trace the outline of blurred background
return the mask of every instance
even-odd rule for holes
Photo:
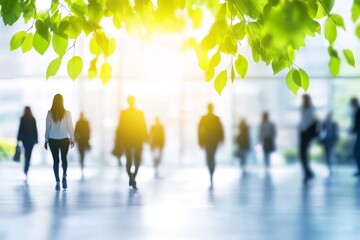
[[[33,151],[32,165],[51,165],[51,154],[43,149],[46,115],[51,106],[53,95],[60,92],[64,97],[65,108],[72,111],[74,125],[82,110],[91,123],[91,150],[86,160],[88,164],[110,166],[118,164],[111,154],[114,144],[115,131],[118,121],[120,111],[127,107],[126,98],[130,95],[135,96],[137,107],[144,111],[149,129],[157,115],[166,129],[166,143],[163,159],[163,166],[202,166],[205,160],[203,151],[199,147],[197,141],[197,127],[201,116],[206,113],[206,104],[211,101],[215,107],[215,113],[220,116],[225,129],[225,141],[217,155],[218,163],[225,165],[237,165],[234,142],[240,119],[246,118],[250,126],[252,149],[249,164],[262,164],[261,150],[258,146],[258,129],[263,111],[269,111],[270,117],[277,126],[278,134],[276,141],[277,149],[272,158],[273,165],[291,164],[297,161],[299,109],[302,92],[295,96],[287,89],[285,82],[285,71],[273,77],[271,69],[262,64],[250,63],[246,80],[237,79],[233,84],[229,84],[220,96],[215,92],[212,83],[206,83],[202,72],[198,67],[195,53],[181,51],[182,41],[193,34],[190,30],[180,34],[164,35],[155,35],[149,40],[139,40],[130,36],[125,31],[115,32],[118,43],[116,52],[111,59],[113,66],[113,78],[107,85],[102,85],[99,79],[88,80],[86,74],[87,67],[85,63],[83,74],[78,80],[72,81],[66,77],[66,64],[62,64],[58,76],[45,80],[46,65],[56,56],[49,54],[40,57],[34,50],[24,55],[19,51],[10,52],[9,42],[15,32],[23,30],[23,26],[7,28],[0,24],[0,161],[11,161],[14,150],[19,123],[24,107],[30,106],[37,121],[39,137],[39,143]],[[341,164],[351,164],[351,139],[348,134],[351,124],[350,97],[360,95],[360,90],[358,82],[359,68],[351,68],[343,64],[339,77],[335,78],[330,75],[328,68],[327,41],[316,37],[307,42],[307,47],[300,52],[296,61],[296,65],[306,70],[312,80],[308,93],[312,96],[318,118],[322,121],[328,111],[333,111],[335,120],[340,126],[340,140],[336,148],[336,163]],[[337,42],[340,48],[346,47],[352,50],[359,61],[360,44],[354,35],[354,27],[350,20],[350,4],[341,4],[338,0],[334,12],[340,12],[345,18],[347,31],[339,34]],[[91,58],[88,52],[88,42],[82,38],[76,49],[76,53],[84,57],[87,64]],[[312,160],[321,162],[323,157],[321,147],[315,143],[311,151]],[[144,151],[144,165],[152,165],[150,150],[147,146]],[[77,164],[77,151],[74,149],[69,156],[70,163]],[[248,49],[241,45],[241,50],[251,59]],[[224,67],[227,60],[223,59]],[[206,25],[203,33],[207,31]]]

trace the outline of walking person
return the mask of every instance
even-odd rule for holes
[[[21,141],[25,151],[25,155],[24,172],[26,179],[27,179],[29,167],[30,167],[30,164],[32,152],[34,145],[38,143],[38,137],[36,121],[29,106],[25,106],[23,116],[21,117],[17,138],[18,143]]]
[[[151,126],[150,131],[149,138],[149,142],[153,157],[154,163],[155,175],[158,179],[159,175],[158,168],[161,162],[163,150],[165,142],[165,134],[164,127],[161,123],[159,117],[155,117],[155,123]]]
[[[350,104],[353,110],[353,126],[351,132],[355,135],[356,141],[355,139],[354,150],[354,157],[357,167],[357,172],[353,175],[360,178],[360,109],[359,102],[357,98],[353,97],[351,100]]]
[[[90,142],[89,144],[90,136],[90,125],[88,120],[84,117],[84,113],[82,112],[81,111],[80,116],[80,117],[75,126],[75,130],[74,134],[78,149],[80,157],[81,175],[83,180],[84,178],[84,168],[85,152],[90,149]]]
[[[240,161],[240,165],[243,171],[247,170],[246,169],[246,162],[248,153],[250,149],[250,136],[249,131],[250,133],[249,127],[246,121],[246,119],[241,119],[239,126],[239,131],[237,136],[236,137],[235,141],[237,148],[237,157],[238,155]]]
[[[315,115],[315,110],[312,103],[310,95],[304,94],[302,98],[302,105],[300,110],[301,112],[301,118],[299,126],[299,131],[300,145],[299,143],[300,161],[303,169],[304,177],[304,183],[308,182],[308,181],[314,177],[314,174],[310,166],[309,159],[309,149],[312,141],[318,134],[318,128],[319,128],[317,119]]]
[[[63,171],[62,182],[63,189],[67,189],[67,170],[68,164],[67,157],[69,146],[74,147],[74,131],[72,119],[70,111],[65,110],[64,105],[63,98],[61,94],[56,94],[53,99],[52,107],[47,114],[46,121],[45,142],[44,146],[47,151],[48,144],[53,158],[53,169],[55,177],[56,183],[55,190],[60,191],[59,164],[60,160],[59,153],[61,156],[62,167]]]
[[[260,141],[262,146],[264,157],[264,163],[267,170],[270,166],[270,157],[271,153],[275,150],[275,146],[276,128],[274,123],[270,121],[268,112],[264,112],[262,118],[262,122],[260,126]]]
[[[213,104],[209,103],[208,106],[208,113],[202,117],[199,123],[198,128],[198,140],[200,147],[205,149],[206,155],[206,159],[208,168],[210,175],[210,187],[213,188],[213,176],[215,169],[216,162],[215,160],[215,156],[218,145],[223,142],[224,138],[223,127],[219,117],[213,113]]]
[[[129,184],[133,189],[137,190],[136,178],[141,163],[142,153],[143,144],[147,142],[148,138],[148,135],[144,113],[135,107],[135,99],[133,96],[129,96],[127,100],[129,105],[128,109],[122,111],[120,115],[119,125],[116,138],[118,139],[118,143],[124,148],[126,159],[126,168],[129,178]],[[134,163],[135,168],[134,172],[131,172],[131,168]]]
[[[323,145],[324,151],[325,161],[327,165],[329,172],[330,176],[332,173],[332,165],[334,157],[334,150],[336,143],[338,139],[338,127],[337,123],[333,121],[331,112],[329,112],[326,117],[325,120],[321,123],[320,132],[319,136],[321,144]]]

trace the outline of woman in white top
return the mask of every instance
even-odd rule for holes
[[[276,129],[275,124],[270,121],[268,112],[264,112],[262,118],[262,122],[260,126],[260,141],[262,145],[263,150],[265,167],[268,169],[270,166],[270,155],[275,149],[275,145]]]
[[[308,154],[309,147],[311,143],[312,139],[316,137],[318,132],[318,123],[317,119],[315,115],[315,111],[311,101],[311,97],[306,93],[303,97],[303,101],[301,109],[301,120],[299,125],[300,139],[300,147],[299,145],[300,158],[304,174],[304,182],[306,182],[314,177],[314,175],[312,171],[309,163]]]
[[[67,183],[66,179],[67,173],[67,155],[69,148],[69,144],[72,148],[74,145],[74,131],[71,114],[70,112],[65,110],[63,102],[63,98],[61,94],[56,94],[53,99],[52,107],[48,112],[46,119],[45,144],[44,146],[47,151],[48,144],[49,145],[53,158],[53,169],[56,181],[56,185],[55,190],[60,191],[59,164],[60,160],[59,156],[59,152],[60,152],[63,171],[62,185],[65,190],[67,187]]]

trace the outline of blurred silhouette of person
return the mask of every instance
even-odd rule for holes
[[[264,163],[267,170],[270,166],[270,154],[275,150],[276,146],[275,147],[276,128],[274,123],[270,121],[268,112],[264,112],[262,116],[262,122],[260,126],[260,139],[262,146],[264,157]]]
[[[165,142],[165,133],[164,128],[160,121],[159,117],[155,117],[155,122],[151,127],[149,137],[149,142],[153,156],[155,172],[155,176],[159,178],[159,175],[158,168],[161,162],[163,150]]]
[[[198,140],[200,147],[205,149],[206,155],[207,165],[209,170],[210,176],[210,187],[214,186],[213,185],[213,176],[215,169],[215,155],[218,145],[223,142],[224,138],[223,127],[219,117],[213,113],[213,104],[209,103],[208,106],[208,112],[206,115],[202,116],[198,126]]]
[[[360,178],[360,109],[359,102],[357,98],[353,97],[351,100],[350,104],[353,110],[353,126],[351,130],[351,132],[355,135],[356,141],[355,139],[354,150],[354,156],[357,167],[357,172],[353,175]]]
[[[63,98],[61,94],[56,94],[53,99],[52,107],[47,114],[46,121],[45,142],[44,146],[47,151],[48,144],[53,158],[53,169],[56,181],[55,190],[60,191],[59,164],[60,161],[59,154],[60,152],[62,165],[63,172],[62,183],[63,189],[67,189],[67,169],[68,165],[67,156],[70,144],[71,148],[74,146],[74,129],[73,125],[72,118],[70,111],[65,110],[64,105]]]
[[[250,140],[249,127],[245,119],[241,119],[239,126],[239,132],[235,140],[237,147],[237,154],[239,158],[240,162],[240,165],[245,172],[246,161],[247,159],[247,155],[250,149]]]
[[[141,163],[142,153],[143,144],[147,142],[148,138],[148,135],[144,113],[136,108],[135,107],[135,99],[133,96],[129,96],[127,99],[129,105],[128,109],[121,111],[120,116],[119,125],[117,133],[117,138],[119,142],[123,147],[125,151],[126,159],[126,168],[129,178],[129,184],[133,189],[137,189],[136,181],[136,177]],[[133,173],[131,171],[131,167],[134,163],[135,169]]]
[[[75,126],[75,133],[74,131],[75,140],[77,143],[79,153],[80,157],[80,164],[81,168],[82,180],[84,177],[84,166],[85,152],[90,149],[90,142],[89,144],[90,136],[90,125],[88,120],[84,117],[84,113],[82,112],[81,111],[80,116],[80,117]]]
[[[120,117],[119,120],[115,133],[115,137],[114,146],[112,152],[111,152],[113,156],[115,156],[118,161],[118,164],[120,168],[122,167],[121,156],[122,156],[124,152],[123,147],[120,141],[120,136],[119,132],[120,128]]]
[[[321,124],[319,137],[320,141],[324,148],[325,157],[325,161],[327,165],[330,175],[332,172],[332,164],[334,156],[334,148],[338,139],[338,127],[337,123],[333,121],[331,112],[329,112],[326,117],[324,121]]]
[[[318,135],[318,121],[315,115],[315,110],[312,103],[310,95],[304,94],[302,98],[301,114],[301,118],[299,126],[300,138],[299,150],[300,154],[300,159],[304,174],[304,182],[306,183],[315,176],[310,166],[308,154],[310,145],[312,140]]]
[[[38,135],[37,130],[36,121],[29,106],[25,106],[23,115],[21,118],[18,132],[17,137],[17,141],[19,142],[21,141],[25,151],[25,155],[24,172],[26,179],[27,177],[30,164],[32,152],[34,145],[38,143]]]

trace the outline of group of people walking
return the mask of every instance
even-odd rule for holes
[[[119,165],[122,154],[126,156],[126,169],[129,179],[129,186],[137,190],[136,178],[141,164],[143,145],[149,143],[154,159],[155,175],[158,176],[158,167],[161,161],[163,149],[165,144],[165,132],[158,116],[148,134],[144,113],[135,107],[135,99],[132,95],[127,98],[129,108],[121,111],[115,138],[115,145],[112,152],[119,160]],[[64,101],[62,95],[56,93],[51,107],[47,114],[44,146],[46,150],[50,148],[53,159],[53,169],[56,182],[55,189],[60,190],[60,179],[59,170],[60,160],[63,171],[61,181],[63,189],[67,189],[67,169],[68,165],[67,156],[70,147],[74,147],[76,141],[78,147],[82,177],[84,177],[84,163],[85,153],[90,147],[90,125],[82,112],[74,130],[71,113],[64,108]],[[301,118],[299,126],[299,156],[304,175],[304,183],[315,177],[309,162],[309,148],[312,141],[317,138],[323,143],[326,161],[330,171],[334,146],[338,138],[338,126],[332,119],[331,112],[322,123],[316,117],[310,95],[304,94],[301,109]],[[205,150],[206,161],[210,175],[210,186],[213,187],[213,176],[216,164],[215,155],[219,146],[224,140],[224,131],[220,118],[214,114],[214,106],[209,102],[207,114],[201,117],[198,127],[198,145]],[[29,107],[25,107],[24,113],[21,117],[17,140],[22,142],[25,152],[24,172],[27,177],[30,164],[31,155],[34,145],[38,143],[36,121]],[[259,130],[259,141],[263,147],[264,163],[267,170],[270,166],[270,155],[276,148],[275,140],[276,134],[275,124],[271,121],[268,112],[264,112]],[[240,160],[240,166],[245,169],[247,156],[250,149],[250,131],[246,119],[241,119],[239,126],[239,132],[234,141],[238,148],[237,155]],[[351,98],[351,105],[354,113],[352,133],[356,134],[356,142],[354,148],[354,156],[358,171],[354,174],[360,177],[360,106],[357,98]],[[133,165],[135,170],[131,171]]]
[[[64,109],[64,101],[62,95],[56,94],[53,99],[52,108],[47,112],[44,148],[47,150],[49,146],[53,159],[53,169],[56,182],[55,190],[60,190],[60,180],[59,169],[60,159],[63,172],[61,180],[63,189],[67,189],[67,169],[68,165],[67,156],[70,147],[74,147],[76,141],[78,147],[79,153],[82,178],[84,177],[84,163],[85,153],[90,147],[90,124],[82,112],[74,130],[71,112]],[[126,168],[129,178],[129,184],[132,188],[137,189],[136,178],[141,162],[143,144],[149,141],[151,148],[154,153],[154,163],[157,177],[158,175],[157,169],[160,163],[165,140],[165,134],[164,129],[158,117],[152,127],[148,135],[144,113],[135,107],[135,99],[132,95],[128,99],[129,108],[125,110],[121,111],[119,122],[116,132],[115,145],[113,154],[120,158],[123,153],[126,157]],[[25,107],[24,114],[21,118],[17,141],[22,142],[25,152],[25,163],[24,172],[27,177],[33,147],[38,141],[36,122],[31,112],[30,107]],[[133,165],[135,167],[133,172],[130,170]]]

